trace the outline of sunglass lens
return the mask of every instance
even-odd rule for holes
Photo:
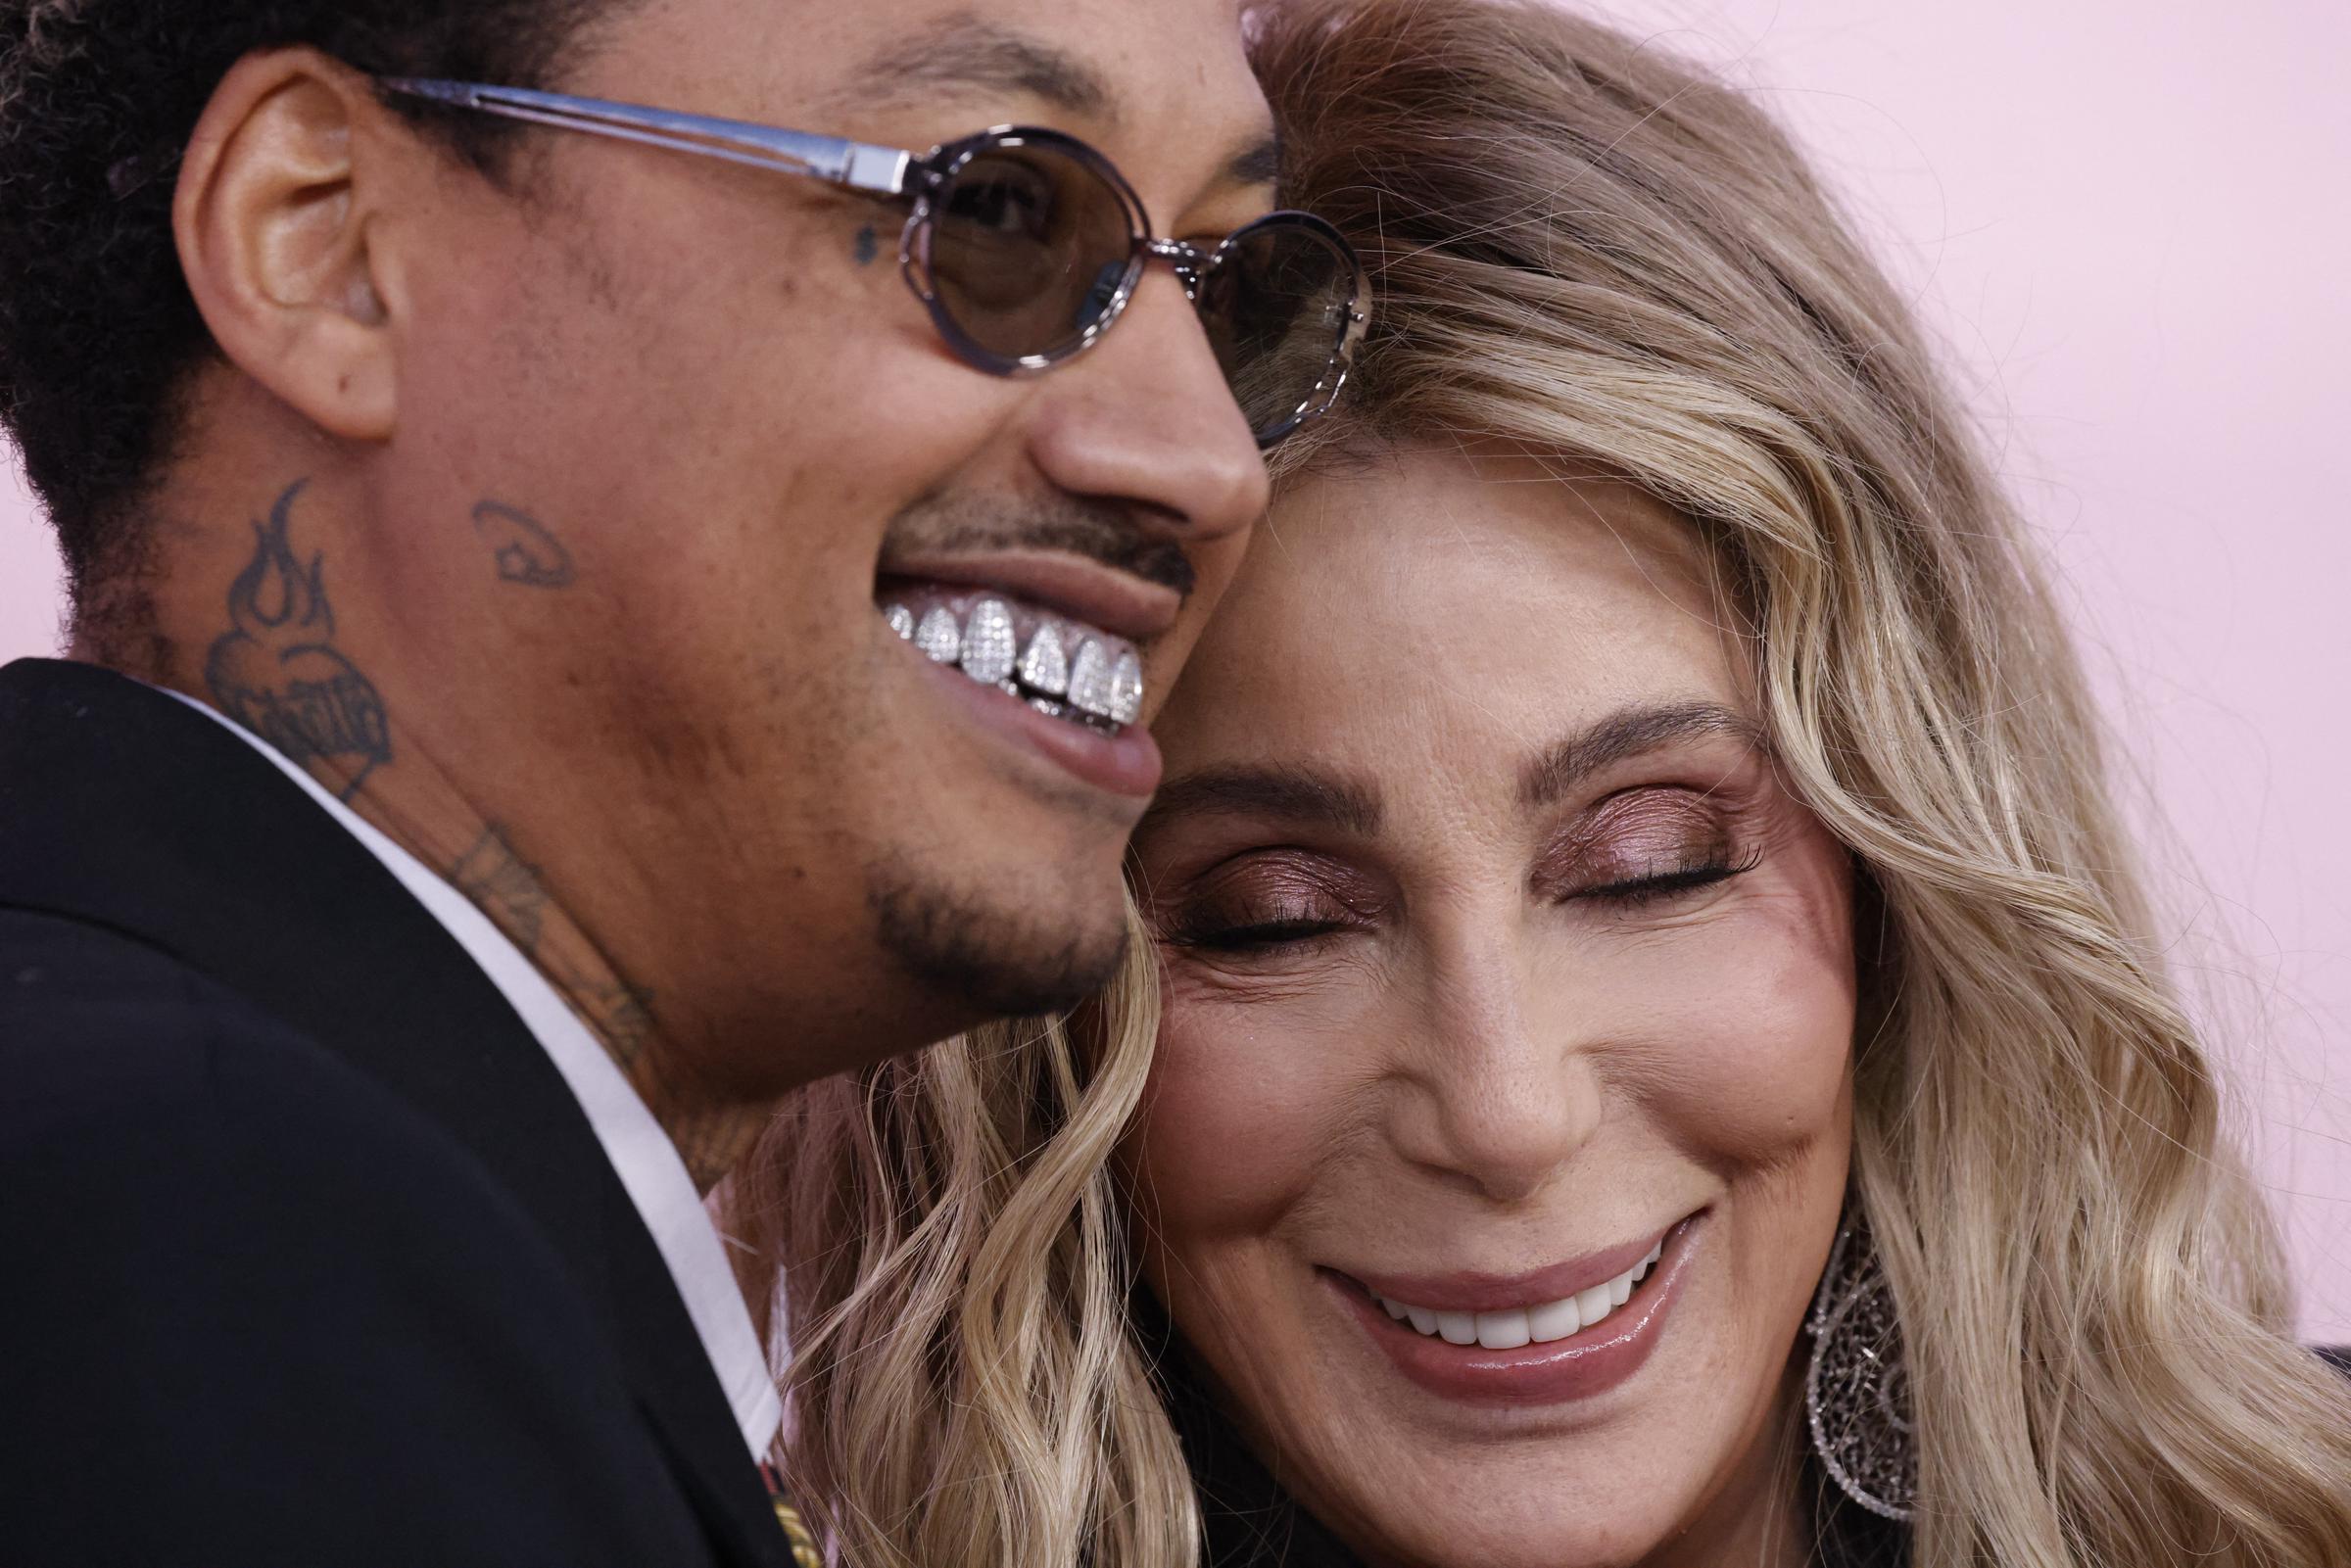
[[[932,286],[954,324],[981,349],[1008,359],[1056,355],[1074,345],[1102,318],[1130,277],[1136,246],[1131,218],[1115,189],[1082,160],[1050,145],[993,145],[970,157],[933,197],[928,261]]]
[[[1321,407],[1331,390],[1358,301],[1360,269],[1342,242],[1312,219],[1284,213],[1233,233],[1200,286],[1197,305],[1226,378],[1261,444],[1270,445]]]

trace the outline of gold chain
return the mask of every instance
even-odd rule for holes
[[[772,1500],[775,1514],[790,1544],[796,1568],[825,1568],[812,1533],[796,1509],[780,1497]]]

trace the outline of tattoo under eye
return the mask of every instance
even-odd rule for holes
[[[880,250],[879,236],[874,226],[866,224],[858,233],[855,240],[855,259],[859,265],[869,265],[878,258]]]
[[[347,802],[356,796],[373,770],[394,760],[385,705],[374,684],[334,644],[335,621],[324,584],[322,552],[302,563],[288,538],[294,504],[309,481],[293,483],[277,499],[266,522],[254,521],[257,547],[253,558],[228,589],[229,629],[214,641],[206,663],[206,685],[216,708],[303,768],[318,765],[344,778],[337,794]]]

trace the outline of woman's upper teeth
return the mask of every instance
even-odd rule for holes
[[[956,665],[975,681],[1000,687],[1055,717],[1085,717],[1123,727],[1139,717],[1145,689],[1140,657],[1131,643],[1090,626],[995,593],[895,592],[881,601],[882,612],[892,629],[936,663]]]
[[[1640,1261],[1620,1275],[1569,1297],[1525,1307],[1474,1312],[1435,1310],[1374,1295],[1374,1299],[1398,1321],[1409,1321],[1417,1332],[1460,1346],[1474,1344],[1489,1350],[1506,1350],[1561,1339],[1596,1325],[1623,1304],[1661,1257],[1662,1239]]]

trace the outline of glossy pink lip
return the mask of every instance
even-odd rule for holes
[[[1432,1310],[1476,1312],[1521,1308],[1559,1300],[1613,1279],[1635,1266],[1662,1237],[1673,1233],[1672,1228],[1532,1271],[1511,1275],[1463,1271],[1439,1274],[1398,1274],[1343,1271],[1374,1294]]]
[[[1682,1221],[1667,1233],[1660,1261],[1626,1304],[1594,1328],[1559,1340],[1507,1351],[1454,1345],[1394,1320],[1364,1289],[1334,1273],[1324,1273],[1325,1281],[1379,1350],[1406,1378],[1430,1393],[1454,1402],[1492,1406],[1551,1405],[1595,1398],[1626,1382],[1645,1364],[1661,1340],[1693,1258],[1698,1255],[1703,1212]],[[1616,1272],[1637,1262],[1649,1244],[1645,1242]],[[1482,1308],[1491,1310],[1524,1304],[1520,1300]],[[1544,1279],[1554,1269],[1519,1278]]]
[[[922,669],[945,698],[994,734],[1054,763],[1080,782],[1114,795],[1144,801],[1157,789],[1165,764],[1150,731],[1138,724],[1128,725],[1115,737],[1034,711],[1027,701],[973,680],[958,669],[933,662],[876,619],[879,634]]]
[[[1140,645],[1172,629],[1182,606],[1182,596],[1171,588],[1145,582],[1126,572],[1067,552],[1016,549],[976,556],[896,557],[881,563],[880,581],[885,591],[892,580],[926,581],[953,588],[995,590]]]

